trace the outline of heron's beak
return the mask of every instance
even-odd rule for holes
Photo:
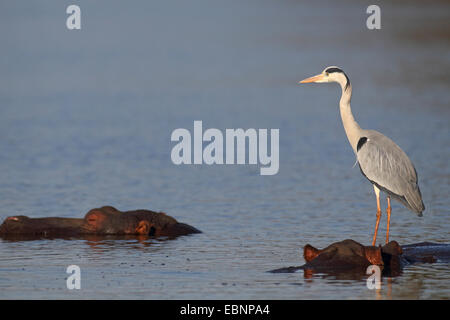
[[[323,80],[324,76],[323,74],[318,74],[320,75],[316,75],[305,79],[297,83],[299,84],[315,82],[317,82],[321,80]]]

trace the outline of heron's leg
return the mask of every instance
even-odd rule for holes
[[[375,246],[376,242],[377,234],[381,216],[381,212],[380,199],[379,194],[380,196],[380,190],[374,185],[373,185],[376,196],[377,202],[377,218],[376,223],[375,230],[372,243],[372,246]]]
[[[389,231],[390,221],[391,209],[390,200],[390,196],[387,196],[387,202],[388,206],[386,211],[387,213],[387,226],[386,241],[386,245],[389,241]]]

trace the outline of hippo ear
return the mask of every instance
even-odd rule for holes
[[[89,230],[94,231],[98,230],[101,226],[106,217],[101,211],[97,210],[91,210],[85,215],[84,220],[84,227]]]
[[[382,251],[380,247],[368,246],[364,248],[364,253],[367,260],[373,265],[383,265],[382,252]]]
[[[136,234],[153,236],[154,235],[156,230],[155,227],[146,220],[141,220],[138,224],[138,225],[135,231],[136,231]]]
[[[85,217],[85,222],[89,225],[93,227],[96,227],[98,219],[98,215],[94,212],[90,213],[88,213]]]
[[[320,253],[320,250],[308,244],[304,247],[304,253],[303,255],[306,262],[308,262],[312,260],[317,257]]]

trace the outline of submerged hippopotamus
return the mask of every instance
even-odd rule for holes
[[[148,210],[139,210],[122,212],[110,206],[104,206],[104,207],[93,209],[88,212],[83,219],[77,218],[61,218],[57,217],[39,218],[30,218],[26,216],[13,216],[6,218],[2,225],[0,225],[0,236],[17,235],[60,237],[86,235],[128,235],[163,236],[173,237],[195,233],[200,233],[199,230],[189,225],[179,222],[175,219],[161,212],[155,212]]]
[[[450,244],[438,244],[425,242],[410,245],[400,246],[396,241],[392,241],[382,247],[369,246],[365,246],[351,239],[346,240],[334,243],[325,248],[320,250],[308,244],[303,248],[303,256],[306,263],[301,266],[276,269],[268,272],[277,273],[291,273],[300,270],[305,270],[305,275],[309,276],[314,273],[334,274],[365,274],[368,266],[372,265],[376,265],[380,267],[384,275],[391,276],[395,276],[400,274],[403,267],[409,264],[419,262],[430,263],[438,261],[446,262],[450,262]]]

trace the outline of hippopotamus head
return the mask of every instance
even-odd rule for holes
[[[373,265],[379,266],[383,273],[387,272],[391,273],[400,270],[399,256],[402,254],[402,250],[398,243],[393,241],[383,247],[365,246],[351,239],[347,239],[339,242],[336,242],[320,250],[308,244],[303,249],[303,256],[306,263],[302,266],[294,267],[281,268],[269,271],[275,273],[289,273],[303,270],[305,278],[310,278],[315,273],[320,273],[324,275],[329,275],[338,276],[342,278],[359,278],[366,275],[367,267]]]
[[[175,236],[193,233],[199,233],[200,231],[188,225],[179,222],[175,219],[162,212],[155,212],[148,210],[138,210],[122,212],[110,206],[103,207],[90,210],[84,217],[84,221],[81,227],[85,233],[100,234],[132,234],[154,236]]]
[[[366,267],[370,265],[377,265],[382,266],[383,262],[381,248],[372,246],[364,246],[354,240],[349,239],[334,243],[327,247],[321,250],[315,248],[308,244],[304,247],[303,254],[305,261],[306,261],[305,268],[318,269],[331,266],[338,269],[347,268],[358,266]]]

